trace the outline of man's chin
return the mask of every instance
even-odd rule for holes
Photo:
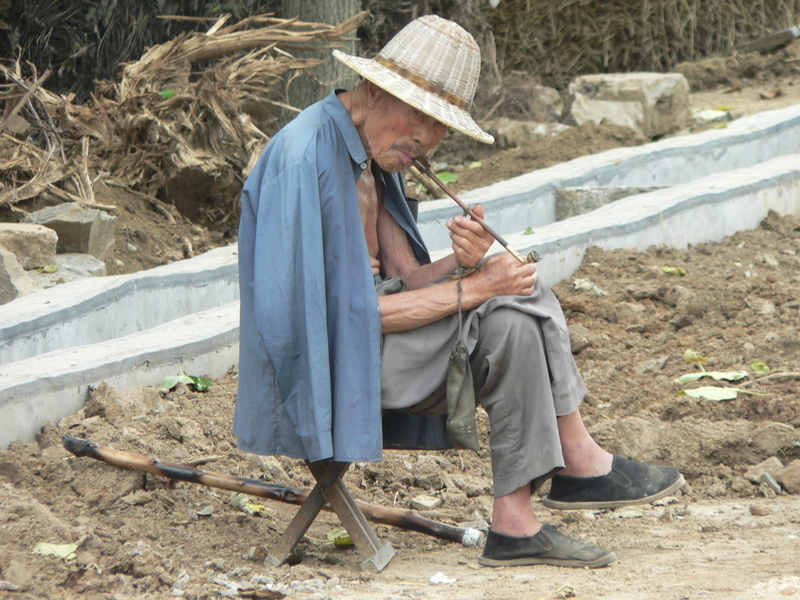
[[[397,173],[407,168],[410,164],[407,165],[401,161],[395,160],[386,161],[385,163],[379,160],[375,161],[382,170],[389,173]]]

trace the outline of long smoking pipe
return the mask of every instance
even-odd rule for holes
[[[302,489],[245,478],[149,458],[143,455],[118,450],[109,445],[99,444],[65,434],[62,439],[63,447],[77,457],[89,457],[117,467],[141,471],[174,480],[189,482],[301,506],[310,493],[310,489]],[[461,528],[441,523],[425,518],[415,511],[382,507],[369,504],[356,500],[357,504],[368,519],[377,523],[414,531],[468,546],[477,546],[483,539],[482,531],[471,528]]]
[[[511,254],[522,263],[539,262],[539,256],[534,250],[525,257],[524,257],[490,226],[486,223],[484,219],[477,215],[473,209],[464,202],[443,182],[432,172],[429,162],[423,157],[418,157],[413,159],[413,164],[419,171],[423,173],[456,202],[471,218],[477,222],[498,242]]]

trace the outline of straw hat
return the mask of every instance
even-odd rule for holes
[[[332,51],[335,58],[367,79],[408,104],[454,129],[484,143],[494,143],[494,138],[479,127],[469,114],[480,73],[480,49],[472,36],[457,24],[434,15],[426,15],[409,23],[391,39],[375,58],[369,59],[348,55],[338,50]]]

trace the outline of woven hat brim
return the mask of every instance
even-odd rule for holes
[[[338,60],[365,78],[404,102],[452,128],[481,142],[489,144],[494,142],[494,137],[481,129],[474,120],[469,113],[446,101],[434,93],[422,88],[373,60],[349,55],[337,50],[333,50],[333,56]]]

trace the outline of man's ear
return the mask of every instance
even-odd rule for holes
[[[371,108],[374,106],[384,93],[384,90],[369,80],[365,80],[365,94],[368,106]]]

